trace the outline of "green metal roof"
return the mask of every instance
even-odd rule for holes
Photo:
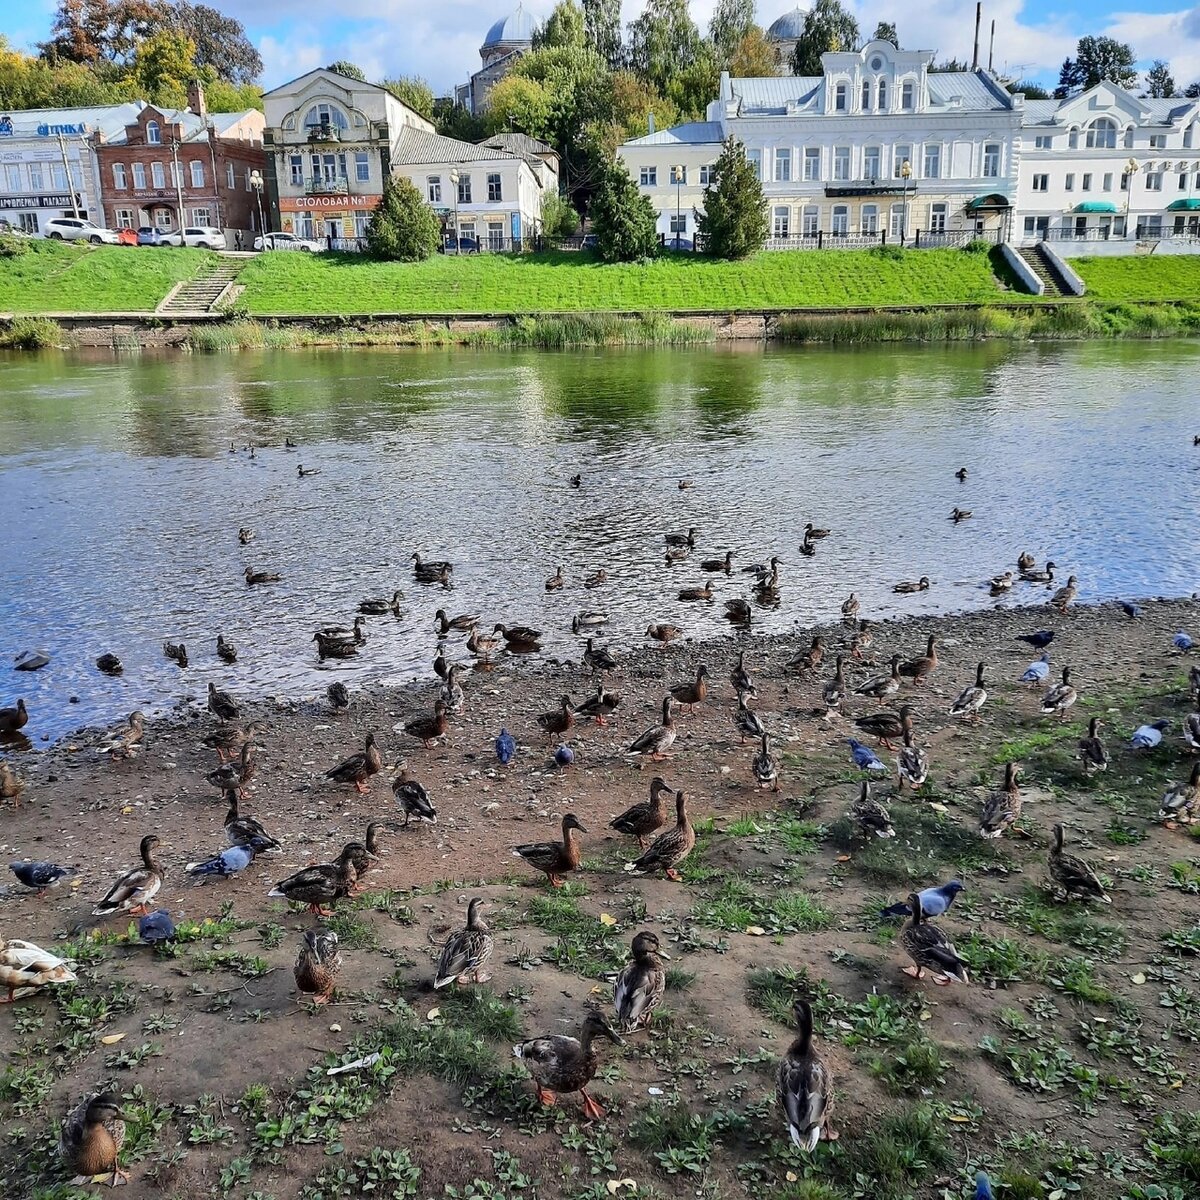
[[[965,211],[971,212],[983,209],[1011,209],[1011,204],[1007,197],[998,193],[989,193],[975,197],[965,205]]]
[[[1195,197],[1191,198],[1184,198],[1178,199],[1170,203],[1167,207],[1167,211],[1200,211],[1200,197]]]
[[[1112,201],[1098,200],[1089,200],[1077,204],[1073,211],[1077,213],[1092,213],[1115,214],[1117,210],[1116,206]]]

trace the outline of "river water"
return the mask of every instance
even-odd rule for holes
[[[777,632],[834,616],[851,588],[874,616],[980,608],[994,603],[980,583],[1026,550],[1080,576],[1081,600],[1189,594],[1198,586],[1196,521],[1200,506],[1199,343],[1046,346],[892,347],[853,350],[643,349],[571,353],[371,350],[162,357],[0,357],[0,704],[27,698],[34,740],[144,707],[156,710],[217,680],[238,694],[317,695],[336,676],[353,686],[428,673],[436,607],[543,628],[547,655],[577,656],[570,618],[582,608],[609,612],[599,639],[617,647],[637,644],[650,620],[678,622],[694,638],[729,633],[721,600],[750,593],[746,575],[718,576],[712,605],[679,602],[677,589],[702,581],[698,560],[734,548],[736,565],[781,556],[781,605],[755,611],[755,630]],[[319,664],[311,638],[318,625],[350,622],[360,598],[405,591],[403,617],[370,618],[369,641],[356,659]],[[455,562],[451,592],[413,582],[412,551]],[[692,561],[666,566],[663,534],[698,529]],[[49,651],[53,664],[34,675],[8,671],[15,655],[30,647]],[[797,553],[805,521],[834,530],[811,559]],[[160,652],[164,638],[187,643],[193,666],[183,673]],[[894,597],[892,583],[926,574],[934,581],[927,593]],[[281,572],[281,584],[247,588],[245,565]],[[240,661],[230,668],[215,658],[218,631],[237,644]],[[123,659],[125,675],[109,679],[93,663],[105,651]],[[543,581],[562,564],[568,587],[548,595]],[[1028,586],[1001,603],[1028,603],[1044,596]],[[605,585],[585,591],[582,577],[604,568]],[[947,519],[956,504],[975,515],[957,526]],[[251,545],[238,545],[239,526],[255,529]],[[320,473],[300,479],[299,463]]]

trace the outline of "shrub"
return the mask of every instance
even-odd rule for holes
[[[657,216],[649,198],[643,195],[623,164],[614,162],[607,165],[591,204],[591,216],[597,239],[597,250],[602,260],[611,263],[636,261],[653,257],[657,250]]]
[[[0,330],[0,347],[15,349],[31,350],[63,347],[66,341],[64,331],[56,322],[48,318],[30,317],[16,317],[9,322],[6,328]]]
[[[405,177],[391,177],[385,181],[382,197],[367,226],[366,238],[370,254],[379,259],[412,262],[429,258],[437,249],[440,241],[440,227],[436,216],[413,183]]]
[[[580,226],[580,216],[567,200],[557,193],[553,193],[544,201],[542,215],[544,235],[550,238],[563,238],[573,236]]]
[[[10,232],[2,232],[0,236],[0,258],[15,258],[27,253],[30,247],[28,238],[19,236]]]
[[[761,249],[768,232],[768,222],[762,185],[747,159],[743,144],[730,137],[726,141],[714,167],[714,182],[704,191],[704,211],[697,216],[697,229],[703,238],[704,252],[713,258],[742,259]]]

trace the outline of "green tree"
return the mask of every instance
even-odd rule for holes
[[[624,55],[621,32],[621,0],[583,0],[583,5],[587,43],[607,64],[614,71],[622,66]]]
[[[516,74],[509,74],[495,85],[489,94],[487,108],[483,119],[489,133],[517,130],[544,141],[552,141],[555,132],[551,120],[551,98],[541,83]]]
[[[898,33],[895,23],[888,21],[880,20],[877,24],[871,40],[880,41],[887,41],[899,49]]]
[[[533,46],[535,50],[544,47],[572,47],[583,48],[586,44],[585,16],[582,8],[572,0],[559,0],[546,22],[534,31]]]
[[[702,42],[692,61],[680,67],[668,81],[664,93],[675,104],[683,120],[703,120],[709,104],[717,94],[722,66],[715,49],[710,42]]]
[[[542,211],[543,233],[550,238],[563,238],[573,236],[581,225],[579,215],[566,199],[557,193],[552,193],[545,198]]]
[[[1050,99],[1051,95],[1049,91],[1037,84],[1027,80],[1022,80],[1008,86],[1009,93],[1022,93],[1028,100]]]
[[[932,63],[929,68],[930,73],[954,73],[966,72],[970,70],[970,64],[964,60],[958,60],[955,56],[938,62]]]
[[[366,237],[369,252],[378,259],[409,262],[427,259],[437,250],[440,240],[440,227],[438,219],[414,184],[406,177],[389,177],[384,182],[382,196],[368,223]]]
[[[828,52],[852,50],[857,46],[860,34],[856,19],[843,8],[839,0],[817,0],[806,15],[802,32],[797,42],[792,60],[793,72],[798,75],[814,76],[823,74],[821,55]]]
[[[709,38],[723,64],[727,64],[742,40],[756,27],[754,21],[755,9],[754,0],[718,0],[709,25]]]
[[[1138,76],[1132,47],[1109,37],[1089,36],[1078,39],[1075,58],[1065,60],[1061,69],[1059,84],[1054,94],[1059,98],[1066,98],[1087,90],[1104,80],[1108,80],[1124,88],[1136,88]]]
[[[326,69],[337,74],[363,82],[367,82],[366,76],[362,69],[352,62],[345,60],[336,60],[328,65]]]
[[[649,80],[658,91],[666,93],[670,81],[683,70],[692,65],[700,51],[701,41],[699,32],[689,13],[687,0],[649,0],[640,17],[629,26],[630,37],[629,54],[631,67]]]
[[[172,27],[190,37],[196,47],[195,60],[197,67],[211,70],[215,77],[236,84],[251,84],[262,73],[263,65],[260,54],[247,37],[242,23],[205,4],[192,4],[181,0],[164,6],[164,17]]]
[[[780,57],[778,50],[767,38],[764,32],[756,26],[745,35],[735,48],[729,60],[728,69],[734,77],[759,77],[776,75],[778,69]]]
[[[1155,60],[1145,77],[1147,95],[1152,98],[1169,98],[1176,95],[1176,83],[1170,72],[1169,64],[1163,60]]]
[[[186,104],[187,87],[195,73],[195,45],[189,37],[175,30],[164,29],[140,43],[127,77],[128,82],[139,95],[157,104],[181,106]]]
[[[1193,99],[1200,98],[1200,81],[1196,81],[1186,86],[1182,95],[1186,98]]]
[[[768,232],[768,220],[763,189],[756,172],[747,159],[743,144],[731,137],[726,140],[712,171],[711,181],[704,193],[704,211],[696,214],[697,228],[703,239],[704,252],[709,256],[726,259],[741,259],[761,249]]]
[[[657,250],[657,216],[649,198],[644,196],[622,162],[614,161],[606,164],[592,200],[590,215],[597,242],[599,256],[606,262],[631,262],[653,257]]]
[[[264,110],[262,88],[252,83],[234,84],[221,79],[211,78],[203,78],[207,106],[210,112],[234,112],[252,109]]]
[[[428,120],[434,120],[435,100],[431,86],[420,76],[410,75],[381,81],[381,85],[389,91],[399,100],[421,116]]]
[[[483,138],[487,132],[481,119],[470,112],[465,106],[451,98],[435,98],[432,119],[439,134],[464,141],[476,142]]]

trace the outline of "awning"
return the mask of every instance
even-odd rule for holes
[[[1007,210],[1012,208],[1011,204],[1006,196],[996,193],[977,196],[966,204],[965,211],[972,212],[983,210]]]
[[[1087,213],[1114,214],[1118,211],[1114,202],[1099,200],[1082,201],[1072,210],[1076,213]]]
[[[1167,211],[1200,211],[1200,197],[1195,197],[1191,198],[1184,198],[1178,199],[1170,203],[1167,207]]]

